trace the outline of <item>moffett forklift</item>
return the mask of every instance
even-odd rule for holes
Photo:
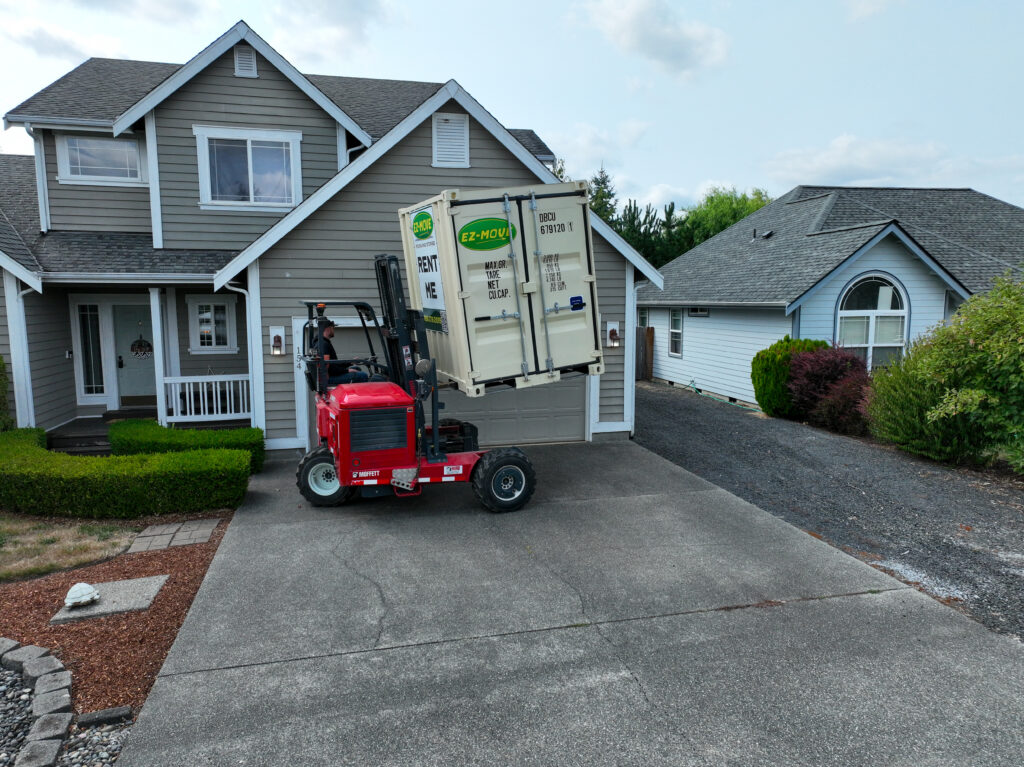
[[[525,505],[535,490],[535,473],[530,461],[519,447],[480,451],[476,427],[467,422],[439,418],[437,366],[430,355],[422,312],[406,309],[398,258],[392,255],[375,256],[375,268],[383,322],[379,322],[371,305],[361,302],[306,302],[309,316],[303,332],[305,378],[316,399],[318,445],[303,457],[296,472],[300,493],[315,506],[337,506],[360,494],[363,498],[390,495],[406,497],[419,495],[426,483],[470,482],[482,506],[493,512],[511,512]],[[359,315],[368,349],[367,356],[333,363],[366,371],[369,381],[328,386],[331,364],[318,354],[319,340],[330,321],[325,315],[329,307],[348,307]],[[425,403],[429,400],[430,424],[426,423]]]

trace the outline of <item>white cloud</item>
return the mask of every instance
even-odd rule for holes
[[[701,69],[722,64],[726,58],[728,47],[727,37],[723,31],[699,22],[682,20],[673,5],[665,0],[595,0],[586,5],[591,23],[621,50],[647,58],[668,73],[684,78],[690,77]]]
[[[948,147],[934,141],[914,142],[901,139],[864,139],[844,133],[824,146],[781,151],[764,164],[765,171],[781,186],[787,188],[800,184],[933,187],[972,187],[1012,201],[1019,200],[1021,184],[1024,180],[1024,154],[994,157],[960,156],[952,154]]]
[[[692,202],[692,194],[690,190],[665,183],[658,183],[633,196],[642,209],[649,204],[659,211],[663,210],[664,206],[671,202],[675,202],[677,210]]]
[[[549,143],[556,155],[564,160],[571,176],[579,178],[588,177],[602,167],[609,168],[619,165],[623,152],[638,145],[650,127],[649,123],[637,120],[625,120],[612,129],[606,129],[583,123],[577,123],[567,132],[552,131]]]
[[[859,21],[882,13],[892,6],[902,1],[900,0],[846,0],[847,12],[848,19],[852,21]]]
[[[41,58],[52,58],[78,64],[91,56],[117,57],[121,50],[121,46],[117,38],[99,35],[74,34],[48,24],[31,21],[15,21],[2,34],[9,40],[30,50]]]
[[[395,21],[397,13],[389,0],[349,0],[343,3],[332,0],[291,0],[276,4],[271,12],[274,43],[288,59],[305,71],[304,64],[323,66],[329,62],[352,58],[354,53],[365,48],[369,38],[369,27]]]
[[[210,10],[210,2],[201,3],[196,0],[137,0],[71,0],[72,4],[76,5],[88,11],[105,11],[121,17],[128,17],[167,24],[191,24],[204,11]]]

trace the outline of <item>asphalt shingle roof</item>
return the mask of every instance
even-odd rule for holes
[[[638,302],[653,304],[749,303],[790,304],[893,221],[967,289],[974,293],[990,288],[993,279],[1013,267],[1024,275],[1024,210],[971,189],[913,189],[799,186],[663,267],[664,292],[646,284],[638,291]]]
[[[554,158],[554,153],[540,138],[533,130],[527,129],[508,129],[509,133],[527,149],[530,153],[539,158]]]
[[[38,205],[36,193],[34,160],[33,156],[13,155],[0,155],[0,250],[30,271],[37,272],[41,268],[31,250],[31,246],[40,235]]]

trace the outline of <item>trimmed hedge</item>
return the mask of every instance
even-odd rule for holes
[[[45,450],[46,437],[42,429],[19,429],[0,434],[0,509],[36,515],[53,515],[92,518],[130,518],[167,513],[183,513],[238,506],[244,497],[248,483],[250,454],[237,450],[203,450],[184,453],[99,457],[72,456]]]
[[[757,403],[767,415],[775,417],[790,417],[793,407],[788,385],[790,378],[790,361],[793,354],[828,347],[828,342],[814,339],[792,339],[787,335],[766,349],[759,351],[752,360],[751,377]]]
[[[258,473],[262,469],[265,457],[264,433],[260,428],[245,428],[222,430],[177,429],[160,426],[157,421],[148,419],[131,419],[111,424],[108,432],[113,455],[130,455],[162,453],[212,449],[246,450],[250,455],[251,473]]]
[[[8,398],[8,377],[6,371],[6,364],[4,358],[0,355],[0,433],[12,429],[14,425],[13,420],[10,414],[10,404]]]

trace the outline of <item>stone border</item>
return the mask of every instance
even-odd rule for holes
[[[14,762],[14,767],[51,767],[55,765],[63,745],[68,736],[73,717],[70,693],[71,689],[71,674],[47,649],[33,645],[23,646],[17,641],[0,636],[0,665],[7,669],[21,673],[25,686],[34,688],[31,713],[34,721]]]

